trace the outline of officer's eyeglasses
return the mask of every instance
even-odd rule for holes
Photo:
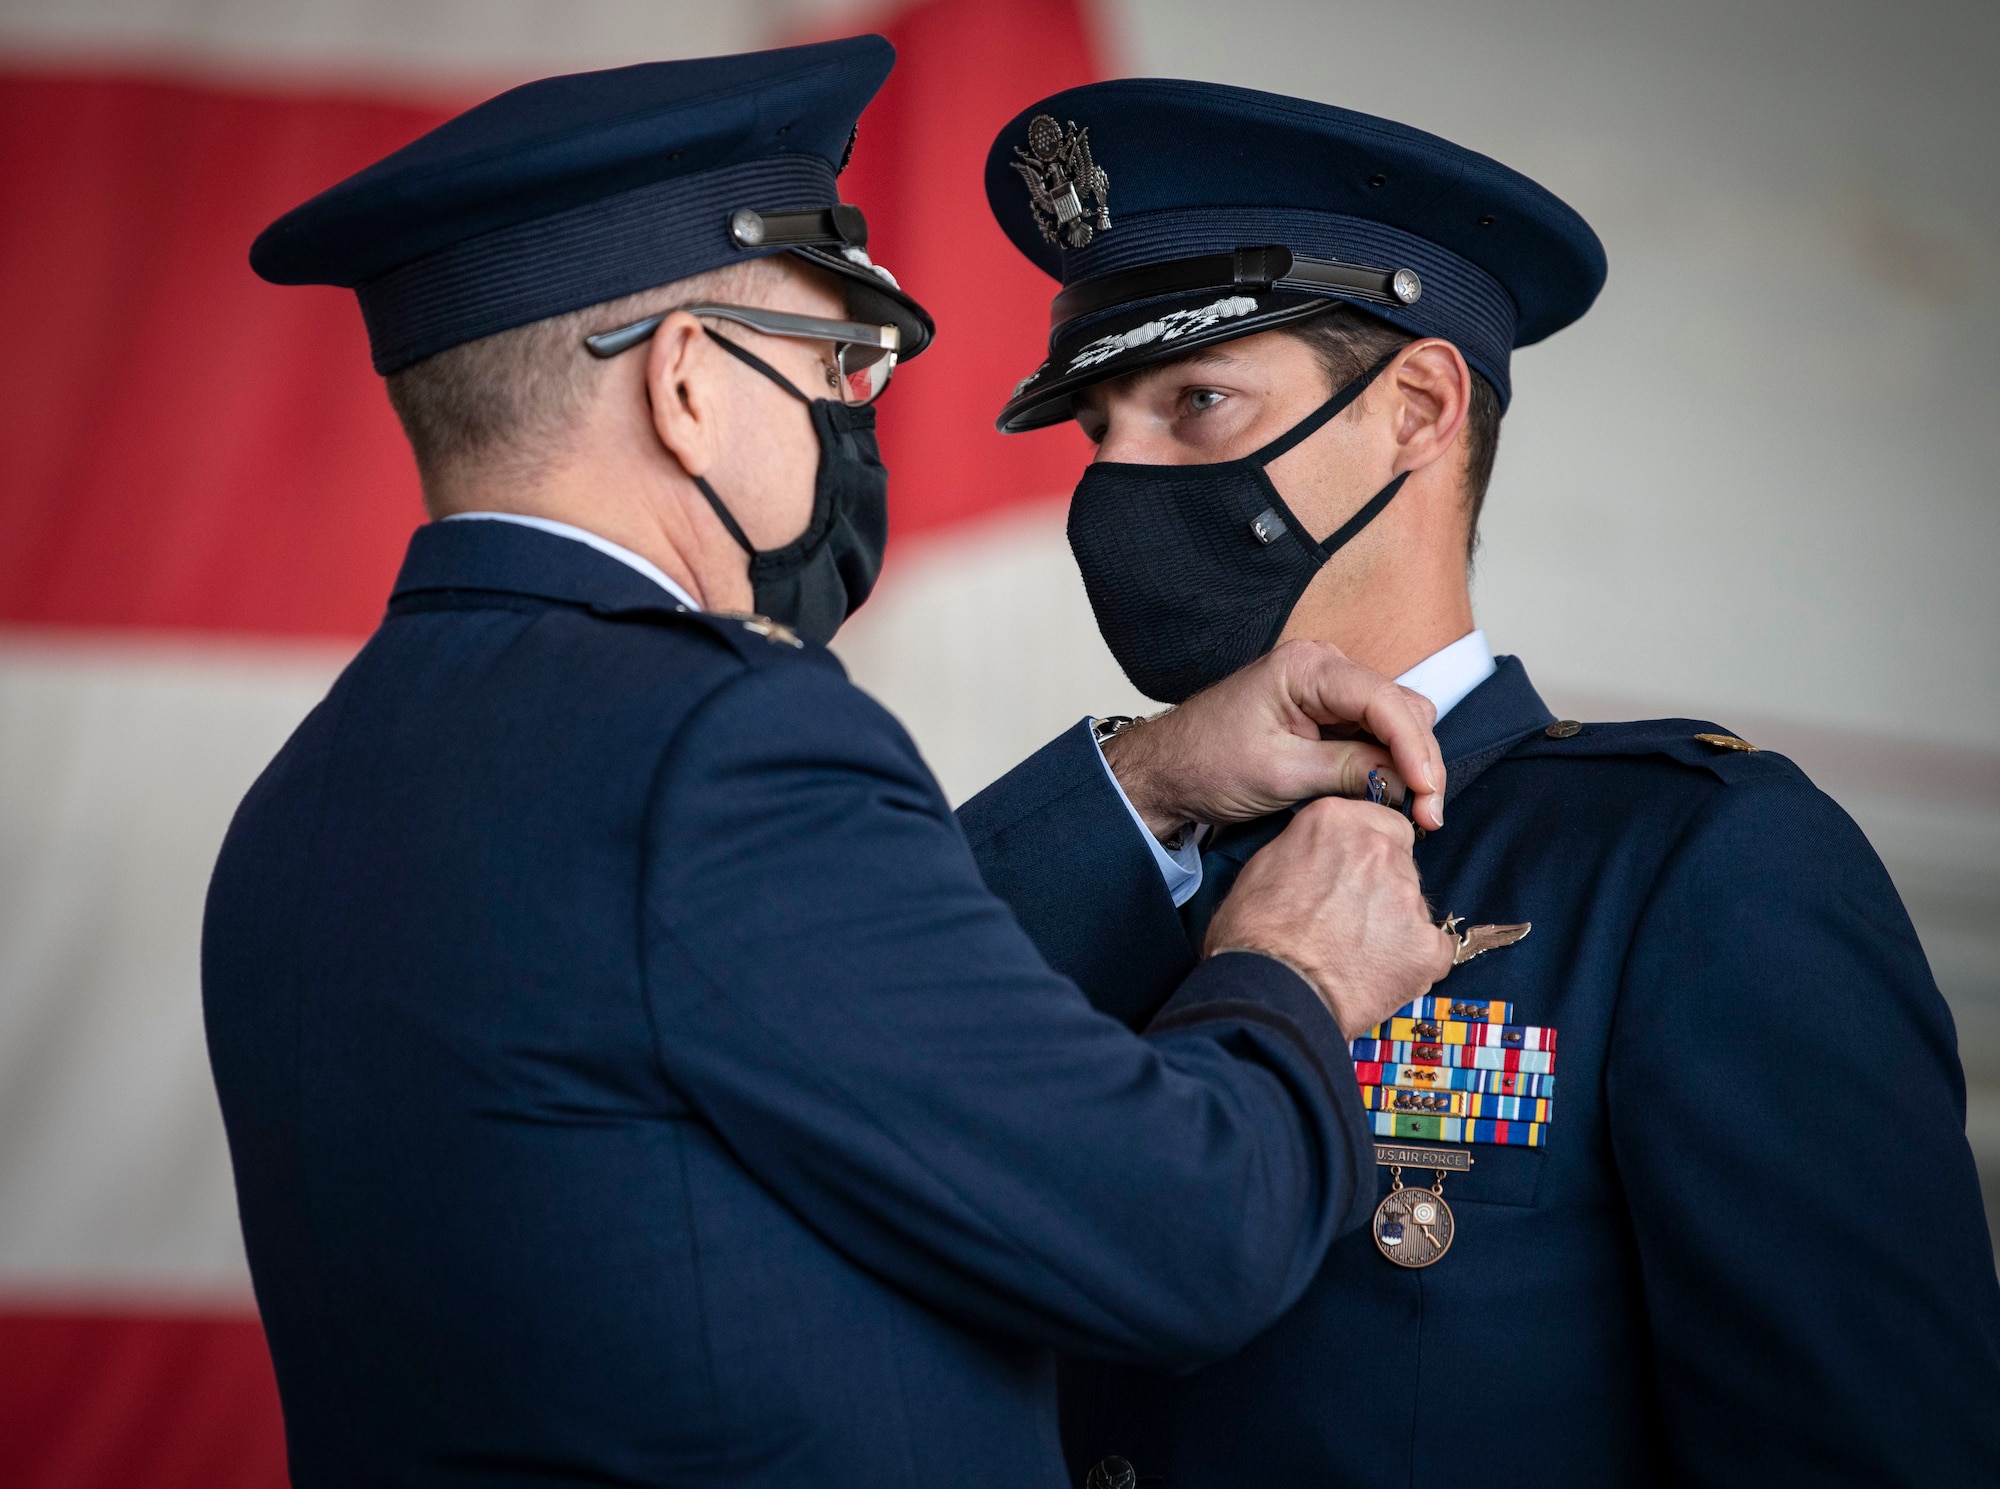
[[[585,337],[584,344],[591,354],[601,359],[612,358],[651,338],[673,310],[732,322],[771,336],[834,343],[836,364],[826,372],[842,403],[854,407],[872,403],[888,387],[898,356],[900,337],[897,327],[792,314],[768,309],[696,301],[666,310],[617,329]]]

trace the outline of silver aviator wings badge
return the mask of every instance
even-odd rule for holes
[[[1531,923],[1473,925],[1461,931],[1462,918],[1449,914],[1439,927],[1455,940],[1453,966],[1461,965],[1487,951],[1515,944],[1527,936],[1531,929]]]

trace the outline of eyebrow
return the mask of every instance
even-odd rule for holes
[[[1092,385],[1078,391],[1079,413],[1093,393],[1101,396],[1116,387],[1131,388],[1139,384],[1169,377],[1177,371],[1205,366],[1224,367],[1243,364],[1246,360],[1232,351],[1230,342],[1193,350],[1169,362],[1137,369],[1104,383]]]
[[[1181,365],[1213,365],[1238,363],[1245,360],[1229,350],[1227,344],[1196,350],[1163,366],[1162,371]]]
[[[1228,343],[1191,351],[1171,361],[1135,370],[1117,381],[1129,387],[1144,382],[1168,379],[1178,372],[1199,367],[1224,367],[1243,364],[1245,360],[1231,351]]]

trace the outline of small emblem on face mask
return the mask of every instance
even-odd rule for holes
[[[1286,525],[1273,508],[1267,508],[1250,522],[1250,531],[1259,543],[1268,545],[1275,541],[1287,531]]]
[[[1079,249],[1089,244],[1095,233],[1108,231],[1112,225],[1108,210],[1108,174],[1092,160],[1087,129],[1070,122],[1066,130],[1049,115],[1038,115],[1030,122],[1028,149],[1014,148],[1019,160],[1010,163],[1028,186],[1032,210],[1039,230],[1049,243]]]

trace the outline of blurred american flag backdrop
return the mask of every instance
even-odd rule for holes
[[[2000,327],[2000,107],[1989,77],[2000,25],[1969,5],[1693,4],[1620,17],[1586,0],[1417,0],[1389,11],[1305,0],[1238,0],[1225,18],[1192,0],[934,0],[879,6],[815,0],[0,0],[0,1485],[25,1489],[243,1489],[284,1483],[282,1425],[249,1287],[199,1016],[198,941],[206,878],[237,799],[375,624],[420,505],[416,478],[346,291],[266,286],[247,267],[249,241],[273,217],[493,91],[533,76],[879,29],[899,48],[898,71],[865,116],[843,192],[869,213],[872,252],[937,313],[941,340],[881,405],[895,534],[883,587],[835,648],[908,725],[958,800],[1083,714],[1145,710],[1098,641],[1062,537],[1064,501],[1087,455],[1073,428],[1003,440],[991,423],[1012,385],[1041,359],[1051,284],[1010,250],[985,209],[981,164],[997,126],[1041,95],[1114,72],[1174,73],[1293,92],[1402,118],[1501,157],[1572,200],[1607,241],[1612,282],[1589,321],[1520,358],[1475,594],[1497,649],[1522,653],[1555,705],[1580,717],[1696,713],[1793,754],[1862,821],[1898,878],[1958,1019],[1990,1197],[2000,1170],[2000,649],[2000,425],[1991,344]],[[1765,384],[1757,369],[1782,355],[1804,370]]]

